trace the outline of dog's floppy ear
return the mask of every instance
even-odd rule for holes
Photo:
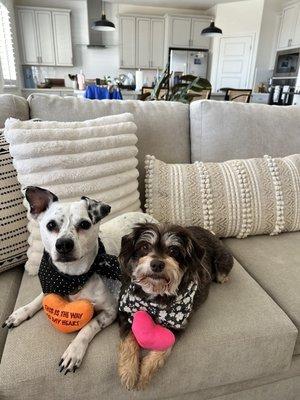
[[[25,189],[25,196],[27,200],[30,205],[30,212],[33,217],[36,218],[50,206],[53,202],[58,201],[58,197],[56,195],[49,191],[45,189],[38,187],[34,186],[30,186]]]
[[[202,266],[201,262],[205,254],[205,250],[190,233],[188,237],[187,252],[187,257],[186,261],[188,267],[184,275],[183,280],[186,280],[186,282],[197,279],[200,285],[208,279],[209,277],[206,270]]]
[[[103,202],[91,199],[87,197],[83,196],[82,195],[81,200],[85,201],[87,208],[88,214],[93,224],[97,223],[102,219],[109,214],[111,210],[111,206]]]
[[[121,244],[121,248],[120,252],[119,257],[118,257],[121,268],[124,272],[129,272],[127,267],[130,259],[134,251],[135,241],[135,233],[133,230],[131,233],[122,237]]]

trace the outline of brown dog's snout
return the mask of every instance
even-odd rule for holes
[[[157,273],[162,272],[165,266],[165,262],[161,260],[157,259],[155,259],[150,262],[150,266],[152,270],[152,271]]]
[[[62,254],[67,254],[71,252],[73,250],[74,246],[74,242],[72,239],[68,238],[61,237],[56,241],[56,245],[55,246],[58,253],[64,255]]]

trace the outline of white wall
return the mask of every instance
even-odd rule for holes
[[[258,45],[258,41],[260,33],[261,24],[264,0],[246,0],[242,1],[216,5],[215,7],[209,10],[215,17],[215,24],[223,30],[223,36],[233,36],[243,34],[254,34],[255,36],[253,50],[253,58],[251,63],[250,76],[248,86],[252,88],[255,69],[255,63]],[[216,82],[218,59],[219,53],[220,39],[214,37],[211,54],[211,65],[210,78],[212,85],[214,91],[216,87]]]

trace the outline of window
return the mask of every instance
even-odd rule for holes
[[[2,75],[4,83],[4,86],[16,86],[17,82],[14,50],[13,43],[12,32],[10,20],[9,11],[7,7],[0,1],[0,66],[2,70]]]

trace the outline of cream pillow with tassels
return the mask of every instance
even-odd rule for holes
[[[168,222],[186,225],[199,225],[213,232],[220,237],[231,237],[244,238],[250,235],[268,234],[275,235],[280,233],[300,230],[300,155],[297,154],[282,158],[273,158],[267,155],[262,158],[243,160],[232,160],[220,163],[202,162],[196,162],[192,164],[167,164],[158,160],[153,156],[146,156],[146,211],[160,222]]]

